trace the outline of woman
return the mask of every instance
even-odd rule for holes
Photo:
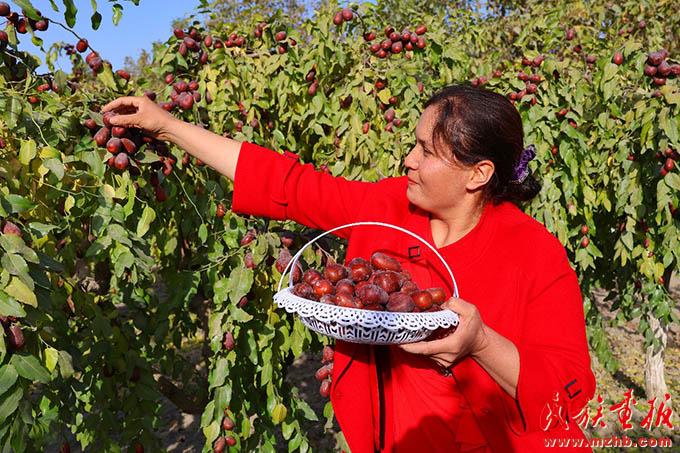
[[[594,394],[595,382],[590,366],[580,288],[561,243],[540,224],[520,211],[512,202],[531,200],[541,188],[529,172],[528,163],[535,154],[532,146],[524,149],[521,118],[512,104],[501,95],[479,88],[453,85],[437,93],[428,102],[415,130],[417,142],[404,161],[408,176],[384,179],[376,183],[355,182],[316,171],[311,164],[301,165],[293,153],[280,154],[252,144],[236,142],[175,119],[144,97],[117,99],[103,109],[125,113],[111,119],[112,124],[142,128],[158,139],[171,141],[234,181],[233,211],[279,219],[291,219],[307,226],[325,230],[358,221],[380,221],[404,227],[432,243],[451,267],[462,298],[450,298],[443,307],[458,312],[461,321],[455,332],[441,339],[398,346],[369,346],[337,341],[331,395],[336,417],[353,453],[376,452],[542,452],[553,439],[571,439],[572,446],[586,440],[573,419]],[[451,296],[453,287],[442,263],[429,249],[403,233],[382,227],[359,226],[337,232],[349,240],[346,262],[357,256],[367,258],[377,250],[397,258],[419,287],[441,286]],[[591,451],[586,442],[580,450]]]

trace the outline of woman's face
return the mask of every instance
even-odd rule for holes
[[[475,177],[475,166],[466,167],[454,161],[446,161],[435,153],[432,141],[432,131],[436,120],[437,106],[430,106],[422,114],[415,131],[417,143],[406,157],[404,163],[407,170],[408,181],[407,197],[410,202],[428,212],[441,213],[459,204],[470,187],[470,183]],[[447,150],[441,150],[444,154]],[[453,156],[448,160],[454,160]]]

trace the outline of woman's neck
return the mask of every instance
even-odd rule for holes
[[[431,232],[436,247],[439,248],[455,243],[475,228],[481,218],[486,203],[471,203],[468,205],[461,205],[442,213],[429,212]]]

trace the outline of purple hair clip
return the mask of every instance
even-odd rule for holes
[[[526,178],[529,174],[528,164],[536,155],[535,146],[531,144],[523,150],[520,156],[519,160],[514,169],[513,178],[509,183],[516,184],[521,184]]]

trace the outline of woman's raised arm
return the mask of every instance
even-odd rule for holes
[[[111,125],[140,128],[158,140],[170,141],[196,158],[202,161],[223,175],[233,181],[235,176],[235,171],[241,147],[241,142],[221,136],[195,125],[185,122],[174,117],[145,96],[138,97],[121,97],[104,106],[103,112],[113,111],[119,114],[110,119]]]

